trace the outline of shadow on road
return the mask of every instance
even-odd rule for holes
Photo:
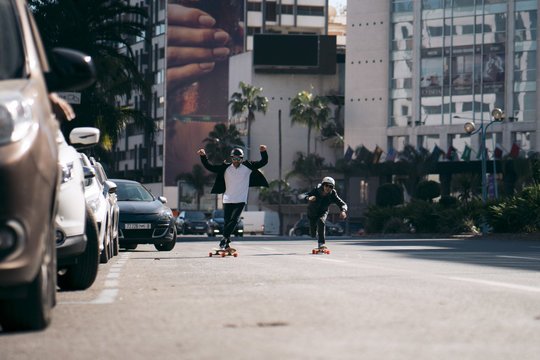
[[[401,239],[377,238],[353,239],[341,242],[347,245],[359,245],[371,248],[372,251],[380,251],[391,252],[418,259],[444,261],[505,268],[512,268],[533,271],[540,271],[540,240],[517,238],[512,238],[512,235],[504,236],[498,237],[454,237],[435,239]]]

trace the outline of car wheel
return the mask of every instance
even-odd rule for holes
[[[118,233],[117,233],[113,241],[113,256],[117,256],[119,253],[119,244]]]
[[[121,247],[127,250],[135,250],[137,248],[138,244],[131,244],[122,246]]]
[[[154,245],[157,250],[160,251],[170,251],[174,248],[176,244],[177,236],[176,230],[174,230],[174,233],[173,238],[171,241],[163,243],[157,243]]]
[[[100,263],[104,264],[107,263],[110,258],[111,250],[110,248],[111,244],[110,239],[107,238],[109,237],[108,230],[108,224],[104,224],[105,228],[106,233],[105,234],[105,243],[104,248],[100,255]]]
[[[86,215],[86,223],[85,232],[87,239],[86,249],[85,249],[84,253],[78,256],[76,264],[69,267],[65,273],[61,275],[58,275],[58,285],[61,289],[68,290],[83,290],[89,288],[93,283],[97,275],[99,262],[99,238],[97,226],[94,218],[90,209],[87,208]]]
[[[56,272],[57,268],[56,259],[56,249],[54,232],[55,226],[54,220],[52,220],[49,226],[48,237],[45,251],[39,271],[36,277],[27,288],[26,297],[23,298],[0,300],[0,322],[4,331],[31,330],[41,330],[48,326],[50,322],[52,309],[55,305],[56,293]]]

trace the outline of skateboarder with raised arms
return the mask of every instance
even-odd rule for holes
[[[268,183],[263,174],[258,170],[268,163],[267,147],[261,144],[259,147],[261,157],[261,161],[254,161],[244,160],[244,154],[243,150],[239,148],[235,148],[231,151],[230,156],[231,163],[226,161],[222,164],[216,165],[210,164],[207,157],[204,149],[198,150],[202,164],[208,170],[216,174],[216,179],[211,192],[215,194],[223,194],[224,224],[223,237],[220,241],[219,248],[226,249],[230,248],[230,237],[236,226],[246,203],[247,203],[249,187],[268,187]]]
[[[340,215],[341,220],[346,218],[347,204],[339,197],[335,188],[335,180],[331,177],[324,177],[320,185],[305,194],[305,198],[309,202],[307,211],[307,215],[310,223],[310,236],[318,239],[318,248],[322,251],[326,251],[325,238],[325,233],[326,221],[329,210],[329,206],[333,203],[340,207],[341,212]]]

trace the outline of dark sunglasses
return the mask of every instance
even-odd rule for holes
[[[235,161],[241,161],[244,159],[241,157],[232,157],[232,160]]]
[[[329,184],[325,184],[322,186],[333,188],[333,185]]]

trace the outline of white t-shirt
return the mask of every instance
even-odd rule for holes
[[[244,165],[242,164],[237,168],[235,168],[234,165],[230,165],[226,170],[224,174],[226,189],[223,196],[223,203],[245,203],[247,202],[249,187],[249,182],[250,176],[252,171]]]

